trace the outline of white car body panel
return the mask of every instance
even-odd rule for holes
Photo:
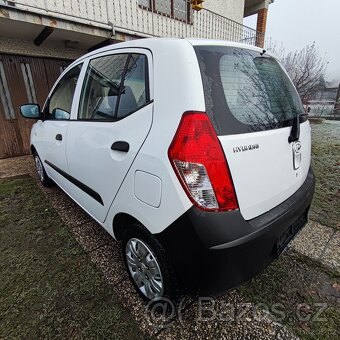
[[[96,191],[102,198],[104,204],[101,204],[75,185],[71,184],[69,189],[72,197],[92,215],[96,216],[99,221],[103,222],[107,213],[108,208],[116,195],[127,173],[150,129],[152,121],[153,104],[152,103],[137,112],[117,122],[72,122],[69,127],[69,136],[66,150],[67,158],[71,160],[69,163],[69,173],[80,181]],[[122,151],[111,150],[111,145],[117,141],[125,141],[129,143],[130,149],[128,153],[120,152]]]
[[[69,164],[69,174],[96,191],[101,196],[102,204],[75,185],[71,183],[68,191],[73,198],[93,216],[99,221],[104,222],[108,209],[115,197],[128,171],[147,135],[152,125],[153,104],[152,102],[126,118],[115,122],[81,121],[77,121],[78,104],[75,108],[74,121],[70,122],[68,141],[66,151],[67,158],[72,160]],[[141,53],[147,55],[149,66],[149,79],[153,80],[152,55],[148,50],[142,49],[120,49],[118,53]],[[128,153],[112,150],[111,145],[118,141],[123,141],[128,143],[130,148]],[[96,58],[115,54],[114,50],[98,54],[97,53]],[[153,99],[153,93],[151,88],[150,94],[150,98]],[[79,92],[77,97],[81,97]]]
[[[293,163],[292,150],[293,144],[287,143],[291,128],[289,127],[266,131],[256,132],[226,136],[218,136],[227,159],[234,184],[241,214],[247,220],[254,218],[268,211],[283,202],[296,192],[306,179],[310,165],[311,146],[310,131],[310,125],[308,121],[300,124],[300,139],[302,146],[301,154],[302,156],[300,168],[294,170]],[[234,147],[253,145],[256,144],[260,147],[250,150],[234,152]]]

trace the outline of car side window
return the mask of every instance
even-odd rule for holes
[[[64,75],[56,86],[52,94],[49,99],[45,112],[46,113],[45,118],[49,120],[64,120],[70,119],[73,98],[79,76],[81,70],[82,64],[79,64],[71,69]]]
[[[82,120],[97,120],[110,121],[122,119],[146,104],[149,99],[147,84],[147,59],[145,55],[139,54],[116,54],[92,59],[89,64],[86,74],[80,102],[78,118]]]
[[[147,81],[147,59],[145,55],[137,54],[131,54],[129,59],[124,78],[124,81],[119,101],[119,104],[116,115],[117,119],[123,118],[129,115],[130,113],[135,111],[139,108],[146,104],[149,100],[148,96]]]

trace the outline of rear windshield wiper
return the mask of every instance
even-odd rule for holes
[[[299,113],[301,114],[297,114],[296,117],[293,118],[292,129],[290,130],[290,134],[288,138],[288,143],[290,143],[298,141],[300,137],[300,124],[301,118],[303,118],[308,115],[305,113]]]

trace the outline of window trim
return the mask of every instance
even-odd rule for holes
[[[76,119],[70,119],[82,122],[97,122],[110,123],[117,122],[126,118],[143,108],[154,102],[150,95],[150,84],[149,63],[149,59],[148,55],[139,51],[129,51],[116,53],[112,53],[112,52],[94,56],[88,59],[85,66],[84,74],[82,78],[82,84],[78,99],[77,100],[77,115]],[[116,104],[114,115],[112,119],[91,119],[79,118],[80,104],[81,96],[85,89],[85,79],[87,71],[91,61],[97,59],[104,57],[110,56],[114,56],[117,55],[127,55],[127,57],[122,75],[123,82],[121,84]],[[145,56],[146,60],[145,67],[145,82],[146,98],[146,102],[142,105],[123,117],[119,118],[114,117],[116,116],[119,105],[122,87],[124,83],[127,69],[127,67],[133,54],[137,54]]]

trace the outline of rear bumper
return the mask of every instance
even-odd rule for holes
[[[205,295],[218,295],[248,280],[267,266],[272,260],[276,258],[307,221],[308,211],[314,194],[315,182],[313,171],[310,167],[307,178],[298,191],[285,201],[265,214],[248,221],[244,220],[239,211],[227,212],[206,212],[193,207],[189,210],[164,231],[156,236],[163,245],[170,257],[181,282],[188,291]]]

